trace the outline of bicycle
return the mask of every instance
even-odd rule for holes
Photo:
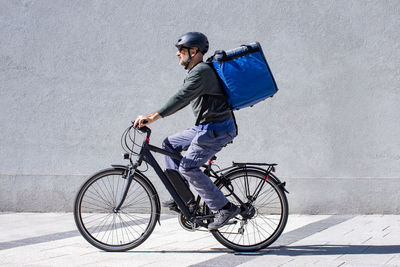
[[[145,126],[136,130],[132,125],[123,132],[121,139],[121,146],[125,151],[124,158],[130,161],[128,165],[114,165],[110,168],[102,170],[89,177],[82,185],[76,196],[74,206],[74,218],[78,229],[82,235],[89,243],[98,248],[107,251],[126,251],[137,247],[148,238],[160,220],[161,205],[157,191],[151,182],[143,173],[148,169],[148,165],[152,167],[176,203],[179,209],[178,219],[181,226],[187,231],[207,231],[207,225],[213,221],[214,215],[199,196],[195,197],[178,172],[170,170],[163,171],[151,152],[160,153],[179,160],[183,158],[150,144],[151,129]],[[273,173],[277,164],[257,163],[232,163],[232,166],[221,169],[214,163],[215,155],[208,163],[203,166],[205,174],[215,179],[215,183],[230,201],[241,208],[240,214],[219,229],[210,231],[213,236],[223,245],[236,251],[257,251],[270,245],[280,236],[284,229],[288,218],[288,201],[285,193],[289,193],[285,188],[285,182],[281,182]],[[136,144],[136,133],[145,135],[142,145]],[[143,162],[147,165],[147,169],[143,171],[139,169]],[[135,151],[135,147],[139,149],[139,153]]]

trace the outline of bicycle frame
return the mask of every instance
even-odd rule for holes
[[[129,169],[127,176],[127,181],[120,202],[114,210],[117,212],[121,207],[129,190],[135,171],[141,165],[143,161],[147,162],[155,171],[167,190],[178,206],[180,210],[188,220],[201,226],[207,228],[207,224],[202,221],[214,217],[214,215],[195,216],[200,197],[197,197],[196,206],[195,210],[192,213],[189,208],[181,198],[171,183],[154,157],[151,152],[154,152],[162,154],[178,160],[182,159],[182,155],[177,155],[158,147],[149,144],[151,131],[147,126],[138,129],[147,134],[145,139],[142,144],[136,163],[133,163],[130,157],[125,157],[130,159],[132,165]],[[253,163],[235,163],[230,167],[215,172],[211,167],[211,162],[207,165],[203,165],[206,169],[206,174],[217,179],[214,183],[223,183],[232,196],[238,201],[243,209],[242,210],[243,214],[248,213],[249,205],[245,205],[239,197],[234,193],[233,189],[230,189],[229,182],[224,179],[224,174],[220,175],[218,173],[240,169],[255,168],[250,166],[268,166],[267,170],[259,168],[257,168],[265,173],[267,178],[274,169],[275,164]],[[260,183],[256,190],[258,195],[262,188],[264,183]],[[279,184],[284,188],[284,182]],[[251,202],[255,199],[252,199]]]

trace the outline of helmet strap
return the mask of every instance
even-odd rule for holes
[[[190,49],[188,46],[187,50],[188,52],[188,59],[184,67],[186,69],[188,69],[189,64],[190,64],[192,57],[190,53]]]
[[[192,59],[192,57],[190,53],[190,48],[187,48],[188,54],[188,61],[186,63],[184,67],[186,69],[188,69],[188,67]],[[199,48],[198,50],[197,48],[195,56],[199,51]]]

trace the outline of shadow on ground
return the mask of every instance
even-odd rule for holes
[[[240,256],[254,256],[271,255],[294,256],[330,255],[357,254],[388,254],[399,253],[400,249],[400,245],[309,245],[305,246],[289,246],[273,247],[255,252],[237,252],[227,249],[194,250],[132,250],[127,253],[179,253],[185,254],[187,253],[208,254],[212,253],[219,254],[224,254],[228,253]]]

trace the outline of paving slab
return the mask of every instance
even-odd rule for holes
[[[81,237],[75,226],[72,213],[2,213],[0,217],[0,266],[162,266],[304,266],[400,266],[400,215],[368,215],[364,216],[338,215],[291,215],[284,232],[278,240],[268,248],[254,253],[236,253],[224,247],[216,241],[210,233],[197,231],[193,232],[186,231],[180,227],[175,215],[162,215],[161,226],[157,225],[151,236],[140,246],[130,251],[121,253],[111,253],[102,251],[94,247]]]

